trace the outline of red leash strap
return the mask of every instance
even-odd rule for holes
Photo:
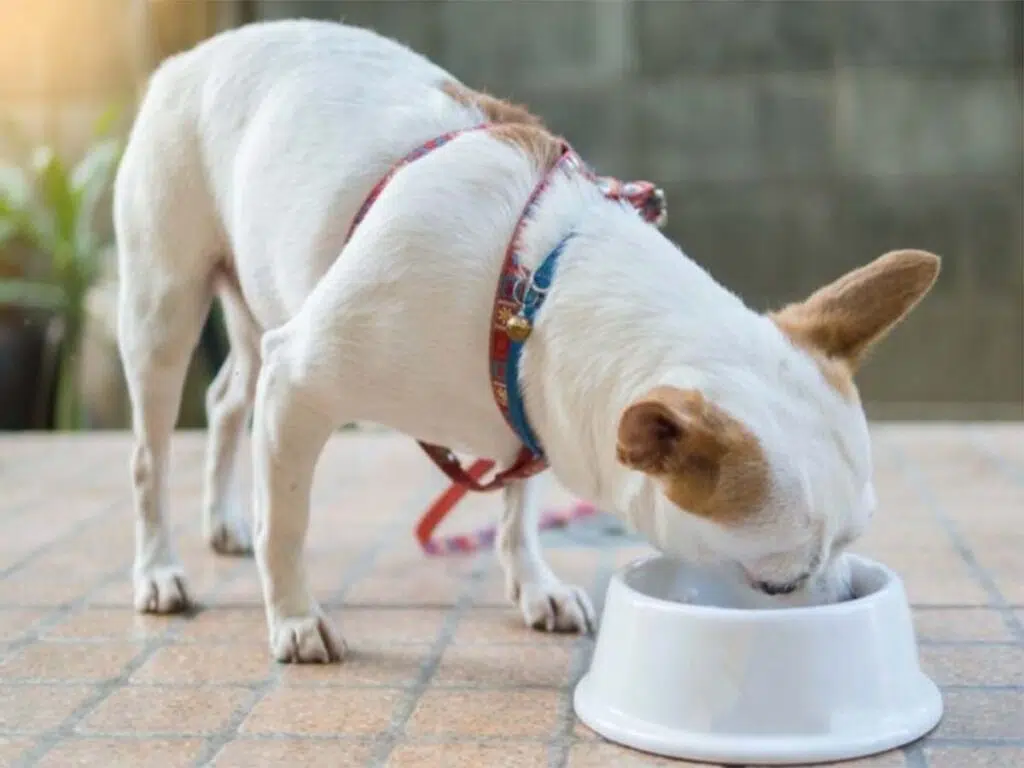
[[[498,473],[489,481],[485,483],[481,479],[496,465],[492,460],[478,459],[466,470],[449,449],[420,441],[420,446],[448,478],[452,481],[452,485],[441,494],[424,513],[416,527],[416,537],[425,552],[434,553],[436,546],[431,537],[435,529],[456,504],[470,491],[481,492],[491,491],[504,487],[509,481],[531,476],[546,467],[544,460],[533,455],[529,450],[524,448],[510,467]],[[456,537],[456,547],[466,537]],[[471,548],[467,537],[465,549]]]
[[[430,553],[433,532],[444,518],[470,490],[471,484],[453,482],[427,509],[416,526],[415,534],[421,548]],[[492,461],[484,459],[478,459],[464,472],[469,483],[476,484],[495,465]]]

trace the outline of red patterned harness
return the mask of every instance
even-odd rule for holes
[[[419,445],[453,484],[426,510],[416,529],[416,536],[424,551],[430,554],[471,551],[490,544],[494,537],[493,527],[472,534],[456,536],[437,542],[430,537],[434,529],[468,491],[484,492],[502,488],[510,482],[537,474],[547,467],[546,459],[533,439],[521,408],[510,408],[510,394],[506,378],[509,353],[514,345],[523,341],[510,336],[509,319],[520,317],[524,307],[525,296],[520,287],[529,283],[531,274],[519,261],[520,236],[542,194],[550,185],[558,169],[579,172],[596,184],[607,198],[627,203],[636,209],[645,220],[660,226],[665,219],[665,204],[663,194],[649,182],[624,182],[594,174],[564,139],[560,156],[534,188],[517,222],[502,264],[491,320],[490,339],[490,375],[495,401],[512,429],[524,440],[524,446],[511,466],[497,473],[486,483],[482,478],[496,466],[494,461],[479,458],[466,469],[450,449],[420,441]],[[481,124],[470,128],[448,132],[421,145],[397,162],[372,189],[355,216],[346,239],[346,243],[394,175],[405,166],[465,133],[489,129],[490,124]],[[542,527],[554,527],[571,518],[592,514],[594,510],[588,505],[581,505],[569,516],[548,515],[542,521]]]

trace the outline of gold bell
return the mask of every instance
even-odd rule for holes
[[[505,326],[507,334],[511,341],[516,343],[520,343],[524,341],[529,337],[532,330],[532,326],[529,320],[521,315],[511,315],[507,320]]]

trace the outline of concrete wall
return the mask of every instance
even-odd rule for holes
[[[793,299],[891,247],[930,248],[944,257],[944,274],[929,300],[878,351],[861,376],[864,393],[876,413],[911,416],[955,412],[943,404],[962,403],[956,414],[1020,413],[1024,392],[1024,234],[1024,172],[1022,168],[1022,2],[935,0],[741,2],[729,0],[486,2],[375,1],[309,2],[264,0],[254,4],[261,17],[310,16],[344,19],[401,39],[446,66],[466,82],[527,103],[566,136],[605,172],[656,180],[668,189],[671,238],[756,307],[768,307]]]
[[[87,142],[90,122],[113,100],[128,99],[148,63],[248,14],[264,18],[307,16],[347,20],[401,39],[441,63],[468,83],[529,104],[605,173],[657,180],[669,193],[670,237],[757,308],[782,304],[892,247],[932,248],[945,257],[945,271],[933,295],[879,350],[860,378],[873,412],[889,415],[1020,413],[1024,394],[1024,171],[1022,167],[1022,47],[1024,4],[1019,0],[632,0],[222,0],[0,0],[0,107],[3,117],[75,154]]]

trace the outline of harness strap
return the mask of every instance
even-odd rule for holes
[[[457,503],[469,492],[487,492],[502,488],[512,481],[526,478],[545,470],[547,463],[527,424],[516,386],[506,383],[507,365],[514,365],[518,350],[525,338],[514,339],[509,332],[508,318],[525,309],[525,286],[531,275],[518,261],[519,236],[540,196],[549,185],[556,170],[568,162],[598,186],[607,198],[630,204],[647,222],[660,226],[665,222],[666,208],[663,192],[648,182],[622,182],[614,178],[597,176],[564,141],[562,153],[535,188],[523,209],[507,249],[495,298],[491,327],[491,381],[495,400],[513,431],[525,439],[524,446],[511,466],[499,472],[486,482],[482,479],[495,467],[495,461],[479,458],[466,469],[450,449],[418,440],[421,449],[453,483],[429,507],[416,526],[416,536],[424,552],[431,554],[473,551],[494,541],[495,530],[491,528],[438,541],[431,538],[434,530]],[[465,129],[451,131],[424,143],[403,157],[375,184],[354,217],[346,239],[346,243],[395,174],[405,166],[465,133],[489,128],[490,124],[484,123]],[[594,507],[580,504],[569,515],[547,514],[541,520],[542,529],[563,525],[571,519],[595,514]]]

